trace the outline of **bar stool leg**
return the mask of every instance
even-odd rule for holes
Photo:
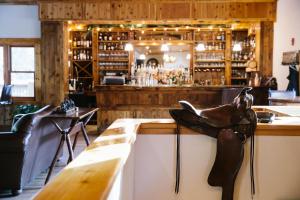
[[[81,130],[82,132],[87,146],[89,146],[90,142],[88,137],[87,134],[84,124],[82,122],[81,126]]]
[[[77,140],[79,133],[78,131],[75,135],[72,147],[73,152],[74,151],[75,147],[77,143]]]
[[[44,184],[46,185],[49,180],[53,170],[55,164],[58,158],[58,156],[62,148],[64,143],[65,137],[64,135],[61,135],[61,139],[57,150],[50,166],[49,169],[46,179]]]
[[[66,134],[66,141],[68,149],[69,155],[68,163],[74,159],[74,155],[73,152],[70,138],[69,134]]]

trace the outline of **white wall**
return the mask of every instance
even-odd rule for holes
[[[167,135],[138,135],[135,145],[134,194],[133,200],[203,200],[207,199],[212,200],[217,200],[221,199],[221,189],[217,187],[208,186],[207,179],[215,157],[216,149],[216,140],[212,138],[202,135],[181,135],[181,179],[180,194],[174,195],[175,175],[175,136]],[[253,200],[300,199],[300,192],[299,188],[300,182],[300,161],[299,157],[300,147],[300,137],[282,136],[256,136],[255,147],[255,172],[256,194]],[[249,160],[249,141],[245,149],[245,158],[235,184],[235,199],[246,200],[251,200],[250,187]]]
[[[40,38],[41,36],[41,27],[38,15],[38,6],[36,5],[0,5],[0,38]]]
[[[274,26],[274,39],[273,62],[273,75],[277,78],[279,89],[285,90],[287,87],[288,81],[286,78],[288,75],[288,66],[282,66],[281,63],[282,56],[282,52],[287,51],[300,50],[300,0],[278,0],[277,7],[277,20]],[[291,44],[291,38],[295,38],[295,44],[293,47]]]

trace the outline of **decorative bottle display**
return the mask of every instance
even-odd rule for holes
[[[82,86],[87,82],[95,82],[94,84],[101,84],[102,78],[106,75],[125,75],[127,78],[131,70],[130,63],[135,61],[135,56],[138,55],[131,51],[127,51],[128,44],[145,46],[148,51],[150,45],[156,46],[167,42],[169,46],[185,44],[190,46],[188,48],[193,49],[189,54],[189,58],[186,58],[190,64],[190,71],[194,82],[201,85],[222,85],[226,84],[239,85],[246,85],[249,81],[250,74],[249,69],[250,63],[257,63],[256,68],[251,67],[255,73],[259,68],[259,63],[254,58],[259,54],[258,49],[256,49],[256,41],[260,41],[260,38],[256,38],[257,31],[236,28],[234,31],[227,27],[215,27],[197,28],[193,27],[185,28],[168,27],[142,28],[129,28],[112,26],[111,28],[103,28],[97,29],[89,27],[80,30],[70,31],[69,46],[70,79],[82,79]],[[149,52],[144,53],[148,58],[151,53],[149,49]],[[232,44],[230,52],[230,48],[230,40]],[[88,83],[88,85],[93,85],[92,83]],[[187,42],[186,40],[194,42]]]
[[[162,65],[159,65],[156,67],[149,65],[143,65],[143,64],[138,66],[136,65],[132,65],[132,71],[131,75],[132,83],[142,86],[152,86],[161,85],[165,84],[170,85],[176,84],[177,85],[187,84],[191,83],[189,70],[187,66],[186,68],[182,66],[181,66],[174,68],[167,68]]]
[[[70,34],[70,52],[72,53],[70,57],[70,79],[75,80],[76,83],[77,81],[76,88],[73,89],[80,90],[91,90],[93,85],[93,63],[92,58],[93,60],[92,53],[92,35],[91,31],[71,31]]]
[[[255,60],[255,50],[256,44],[255,39],[255,35],[253,34],[248,35],[248,30],[234,30],[236,31],[232,31],[232,51],[231,64],[232,68],[231,79],[232,84],[237,85],[247,85],[248,80],[250,76],[251,75],[248,75],[246,71],[247,63],[250,60]]]
[[[195,53],[194,76],[194,83],[202,85],[225,85],[225,48],[226,40],[224,31],[205,30],[203,31],[195,32],[195,39],[196,45],[195,43],[196,49]]]
[[[129,37],[129,32],[123,31],[124,30],[120,31],[106,31],[98,32],[98,56],[97,60],[98,70],[100,75],[100,79],[99,82],[101,82],[104,75],[113,73],[124,74],[128,74],[129,68],[129,52],[124,49],[125,48],[125,44],[128,43]]]

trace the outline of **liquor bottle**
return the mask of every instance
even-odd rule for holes
[[[76,50],[73,50],[73,60],[76,60],[77,59],[77,55],[75,54],[77,54]]]
[[[103,43],[100,43],[99,46],[99,50],[103,50]]]
[[[225,39],[225,35],[223,31],[221,35],[221,40],[224,41]]]
[[[81,46],[81,43],[79,38],[78,37],[77,44],[76,46],[79,47]]]
[[[76,47],[77,45],[77,41],[75,40],[77,40],[75,36],[73,39],[73,47]]]
[[[101,31],[99,34],[99,40],[103,40],[103,37]]]
[[[76,60],[80,60],[80,53],[81,52],[77,51],[77,56]]]
[[[86,50],[86,60],[90,60],[90,56],[88,55],[90,55],[89,50]]]
[[[218,33],[216,37],[217,40],[221,40],[222,38],[220,33]]]

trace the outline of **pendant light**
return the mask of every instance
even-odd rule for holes
[[[169,51],[169,47],[168,44],[162,44],[161,49],[162,52],[166,52]]]
[[[233,47],[233,51],[242,51],[242,47],[240,43],[235,43]]]

